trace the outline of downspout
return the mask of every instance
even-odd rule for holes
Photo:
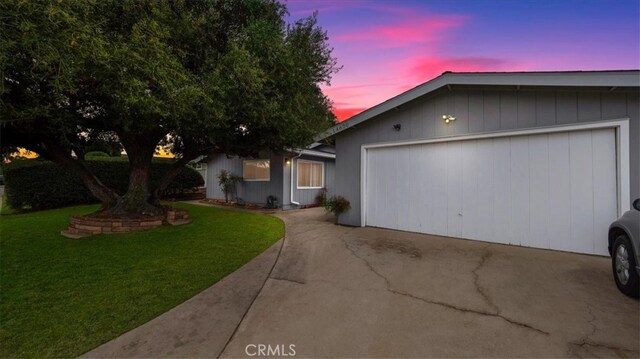
[[[295,159],[299,158],[302,154],[300,152],[298,155],[291,158],[291,162],[290,177],[291,177],[290,184],[290,200],[291,204],[293,204],[297,206],[301,206],[299,202],[295,202],[293,198],[294,192],[294,167]]]

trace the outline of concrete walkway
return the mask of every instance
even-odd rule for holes
[[[287,228],[286,238],[274,268],[268,273],[278,251],[277,245],[216,285],[175,309],[89,353],[88,357],[221,357],[257,357],[261,347],[264,353],[302,357],[581,357],[639,357],[639,302],[619,294],[613,282],[608,258],[539,250],[370,228],[353,228],[333,225],[321,208],[279,213]]]
[[[86,358],[159,358],[164,357],[197,358],[213,358],[218,357],[261,289],[275,262],[282,247],[283,240],[280,240],[264,252],[232,274],[224,278],[219,282],[180,305],[137,328],[83,355]]]

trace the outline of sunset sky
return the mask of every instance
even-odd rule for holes
[[[328,33],[330,43],[342,69],[324,90],[334,103],[334,113],[342,120],[439,75],[445,71],[544,71],[569,70],[640,69],[640,8],[638,0],[624,1],[552,1],[538,0],[466,1],[458,0],[440,1],[288,0],[288,4],[291,20],[307,16],[317,9],[319,23]]]

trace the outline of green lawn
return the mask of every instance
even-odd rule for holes
[[[92,212],[98,207],[93,205],[22,214],[0,216],[0,357],[75,357],[153,318],[177,305],[218,281],[262,252],[284,235],[284,225],[279,219],[264,215],[177,203],[176,207],[188,209],[192,220],[191,224],[174,227],[168,226],[140,233],[96,236],[78,240],[66,239],[58,233],[67,226],[69,216]]]

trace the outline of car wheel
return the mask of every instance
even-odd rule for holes
[[[636,298],[638,298],[640,293],[640,284],[638,274],[636,270],[636,259],[629,240],[626,235],[621,235],[616,238],[613,246],[612,255],[612,266],[614,278],[617,286],[620,291],[629,296]]]

